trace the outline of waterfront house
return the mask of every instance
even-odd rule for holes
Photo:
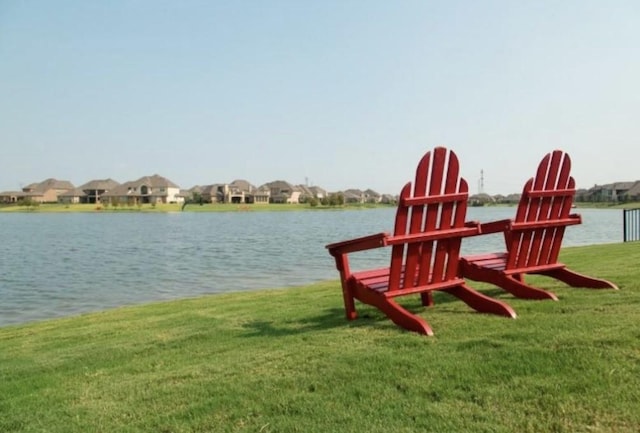
[[[639,181],[634,182],[618,182],[602,185],[596,185],[589,190],[588,195],[589,201],[600,202],[611,202],[626,201],[628,198],[628,193]]]
[[[640,201],[640,181],[636,181],[626,193],[627,202],[628,201]]]
[[[298,187],[294,186],[288,182],[281,180],[277,180],[265,184],[264,187],[270,191],[269,202],[272,203],[299,203],[300,196],[302,191]]]
[[[74,189],[74,185],[68,181],[50,178],[38,183],[32,183],[23,188],[21,193],[16,194],[13,198],[15,203],[24,200],[40,203],[56,203],[58,200],[58,195]]]
[[[321,200],[329,196],[326,190],[318,186],[310,186],[309,189],[312,193],[313,195],[316,199]]]
[[[101,194],[100,198],[103,203],[136,205],[143,204],[178,203],[184,202],[184,198],[180,193],[180,187],[168,179],[157,174],[150,176],[145,176],[134,181],[129,181],[117,186],[112,189]]]
[[[19,198],[23,196],[25,194],[21,191],[2,191],[4,192],[0,192],[0,203],[5,204],[17,203]]]
[[[76,188],[71,190],[58,194],[57,199],[58,203],[65,204],[75,204],[80,203],[85,194],[80,188]]]
[[[358,189],[348,189],[343,192],[344,203],[351,204],[360,204],[365,202],[365,197],[364,192]]]
[[[99,179],[90,181],[80,186],[79,189],[83,191],[84,195],[81,199],[81,203],[101,203],[101,196],[107,192],[112,190],[120,184],[114,180],[110,178],[106,179]]]
[[[370,203],[379,203],[381,200],[381,194],[371,189],[368,189],[363,192],[363,194],[365,202]]]
[[[228,184],[222,184],[217,187],[217,202],[227,203],[246,204],[254,202],[254,194],[256,187],[246,180],[238,179]]]

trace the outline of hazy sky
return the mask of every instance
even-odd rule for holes
[[[278,0],[242,1],[74,1],[0,0],[0,192],[52,177],[79,185],[93,179],[110,177],[121,183],[157,173],[184,187],[245,179],[257,186],[278,179],[321,186],[331,191],[353,187],[395,194],[412,176],[421,154],[439,144],[457,151],[472,193],[478,192],[480,172],[484,171],[484,190],[490,194],[519,192],[545,153],[558,147],[571,153],[577,186],[587,188],[597,184],[640,179],[640,4],[639,0],[470,1]]]

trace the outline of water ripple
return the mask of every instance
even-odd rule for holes
[[[122,305],[224,292],[301,285],[320,280],[338,278],[331,258],[323,246],[336,241],[389,230],[393,223],[394,209],[378,209],[365,211],[138,214],[0,214],[0,326],[109,308]],[[622,241],[621,211],[581,210],[584,224],[567,229],[565,246]],[[357,269],[385,265],[389,262],[388,250],[380,249],[353,255],[352,268]],[[465,239],[462,252],[471,253],[502,249],[502,238],[497,235]],[[470,208],[469,220],[488,221],[512,216],[514,208]]]

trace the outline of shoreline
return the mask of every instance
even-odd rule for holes
[[[0,205],[0,213],[130,213],[162,213],[185,212],[273,212],[292,211],[328,211],[381,209],[396,208],[396,204],[349,204],[338,206],[311,206],[307,204],[203,204],[181,204],[169,204],[129,206],[105,206],[93,204],[40,204],[35,206],[7,205]],[[574,209],[600,209],[619,210],[640,208],[640,202],[617,204],[590,202],[574,203]],[[486,206],[477,206],[483,208],[516,207],[517,204],[506,203]]]

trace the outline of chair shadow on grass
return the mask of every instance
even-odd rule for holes
[[[320,314],[303,318],[294,318],[286,320],[256,320],[247,322],[242,325],[245,330],[242,337],[278,337],[296,335],[339,328],[349,329],[364,326],[379,328],[398,329],[395,325],[383,314],[373,307],[359,303],[358,307],[359,315],[358,319],[351,321],[346,320],[344,310],[337,307],[324,310]],[[426,314],[442,305],[457,303],[462,303],[458,298],[443,292],[437,291],[433,293],[435,306],[431,307],[423,307],[418,296],[407,297],[402,303],[403,307],[416,314]],[[505,292],[498,288],[480,290],[484,295],[508,300],[510,296],[505,296]],[[473,309],[469,309],[463,313],[478,314]]]
[[[305,318],[284,320],[256,320],[245,323],[243,326],[247,332],[242,335],[245,337],[265,337],[278,337],[327,330],[345,325],[344,313],[341,308],[333,308],[326,310],[321,314]]]

